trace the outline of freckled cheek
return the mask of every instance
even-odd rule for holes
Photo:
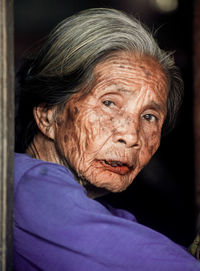
[[[114,127],[114,117],[111,115],[103,111],[100,107],[96,107],[95,110],[93,107],[93,110],[88,112],[84,122],[85,123],[85,127],[87,131],[88,132],[92,135],[97,136],[101,136],[104,134],[105,134],[109,135],[113,129]]]
[[[66,144],[68,142],[69,138],[67,134],[65,134],[64,137],[64,143]]]
[[[102,135],[107,133],[105,125],[106,118],[101,112],[98,108],[95,110],[88,109],[81,112],[75,117],[73,124],[67,126],[66,133],[63,138],[63,142],[65,145],[66,150],[66,154],[74,156],[74,151],[79,154],[79,159],[83,159],[85,153],[93,153],[97,151],[98,147],[101,143],[101,138],[105,140]]]
[[[142,167],[146,165],[157,150],[160,144],[160,133],[159,131],[155,131],[153,132],[144,138],[144,139],[140,153],[139,158],[140,156],[139,162]]]
[[[159,134],[157,133],[153,133],[150,139],[148,147],[149,152],[151,156],[156,152],[160,144],[160,132]]]
[[[68,128],[67,130],[66,127],[63,133],[62,132],[58,133],[57,137],[56,144],[59,149],[59,152],[63,155],[68,159],[71,156],[77,151],[77,145],[76,141],[77,141],[74,135],[76,134]]]

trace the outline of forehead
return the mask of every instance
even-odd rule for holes
[[[133,90],[136,89],[140,89],[144,86],[151,88],[159,94],[166,96],[168,93],[168,81],[166,75],[158,61],[151,57],[146,55],[142,55],[124,52],[119,52],[109,56],[109,58],[98,64],[94,70],[95,80],[96,85],[101,85],[103,86],[116,85],[120,88],[122,85]]]
[[[129,74],[132,78],[132,76],[145,75],[146,80],[151,78],[153,77],[156,79],[161,79],[165,81],[167,84],[167,80],[166,75],[163,70],[159,62],[152,57],[147,55],[143,55],[124,52],[118,52],[120,53],[111,54],[109,58],[105,60],[98,64],[94,70],[94,74],[97,76],[105,76],[109,77],[109,75],[113,75],[112,76],[125,73],[128,78]],[[134,70],[136,70],[134,74],[130,73]],[[108,74],[107,72],[109,68],[110,69]]]

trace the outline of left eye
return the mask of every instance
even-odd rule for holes
[[[154,115],[150,114],[146,114],[142,117],[149,122],[153,122],[157,120],[157,117]]]
[[[103,104],[108,107],[112,106],[110,105],[115,105],[113,104],[115,103],[109,100],[105,100],[104,102],[103,100]]]

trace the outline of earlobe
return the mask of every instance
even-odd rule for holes
[[[41,132],[50,139],[54,140],[55,136],[55,122],[54,118],[55,112],[55,108],[51,108],[49,109],[43,106],[44,105],[40,105],[36,107],[34,107],[33,112],[34,117],[38,127]]]

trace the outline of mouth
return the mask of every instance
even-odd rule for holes
[[[122,175],[124,175],[128,173],[133,170],[133,166],[131,166],[126,163],[120,162],[122,161],[110,160],[103,160],[102,163],[106,169],[115,173]]]

